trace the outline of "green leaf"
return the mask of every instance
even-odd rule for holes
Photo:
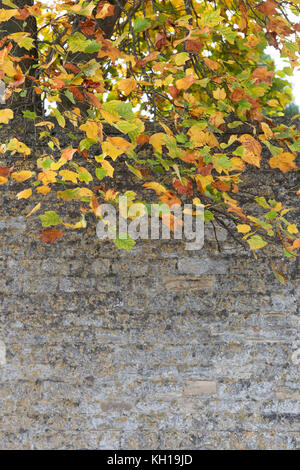
[[[126,238],[119,238],[119,236],[114,239],[114,242],[117,248],[122,249],[126,249],[124,250],[130,251],[132,248],[136,243],[128,234]],[[124,236],[125,234],[121,232],[120,233],[119,235]]]
[[[96,176],[99,180],[102,180],[107,174],[107,170],[103,168],[97,168],[95,172]]]
[[[34,112],[32,112],[28,110],[24,111],[22,111],[24,118],[26,118],[34,120],[37,118],[37,114]]]
[[[151,24],[151,22],[149,19],[143,18],[137,18],[134,22],[133,27],[135,31],[136,32],[138,33],[143,31],[147,29]]]
[[[53,211],[48,211],[41,215],[40,214],[40,219],[43,227],[47,227],[53,225],[58,225],[62,223],[62,221],[58,215]]]
[[[204,210],[204,222],[209,222],[213,220],[214,220],[214,215],[211,211],[207,210]]]
[[[253,235],[250,239],[246,240],[249,245],[251,250],[256,250],[262,248],[266,245],[267,245],[267,242],[262,239],[260,235]]]
[[[65,90],[64,93],[67,98],[74,104],[76,104],[76,102],[75,102],[73,93],[69,90]]]
[[[101,43],[94,40],[92,41],[90,41],[90,42],[86,47],[84,51],[86,53],[91,53],[98,52],[101,48]]]

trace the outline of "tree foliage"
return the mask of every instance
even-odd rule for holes
[[[84,213],[88,211],[101,218],[101,201],[117,204],[120,194],[113,189],[114,170],[121,156],[132,173],[151,194],[169,205],[184,199],[205,205],[204,220],[234,226],[238,237],[246,242],[251,250],[257,250],[269,243],[281,243],[286,256],[295,257],[300,244],[298,229],[281,201],[265,199],[260,193],[252,196],[258,210],[249,213],[242,206],[240,188],[244,173],[251,167],[263,170],[263,164],[275,172],[297,171],[296,159],[299,148],[299,130],[294,121],[289,126],[277,120],[292,99],[288,78],[299,65],[299,25],[290,19],[299,16],[300,1],[252,0],[131,0],[89,1],[57,0],[46,3],[17,0],[3,0],[0,12],[1,29],[0,76],[6,86],[6,105],[1,106],[0,123],[8,126],[21,111],[24,119],[33,123],[41,138],[48,139],[49,152],[36,160],[36,172],[25,170],[17,172],[9,168],[1,168],[1,185],[13,178],[24,184],[24,189],[17,198],[28,198],[37,193],[44,197],[32,213],[47,205],[47,194],[57,190],[57,197],[67,202],[75,199],[83,202],[81,222],[73,224],[74,229],[85,227]],[[1,143],[1,152],[32,158],[32,149],[16,136]],[[77,132],[70,135],[70,144],[62,149],[58,139],[50,135],[54,120],[45,117],[45,102],[51,115],[62,129],[72,125]],[[286,61],[286,68],[276,73],[273,62],[264,52],[268,45],[276,49]],[[48,209],[40,218],[44,227],[65,224],[58,214]],[[51,228],[49,233],[43,233],[42,239],[54,240],[60,238],[60,230]],[[121,134],[110,138],[102,131],[108,124]],[[267,148],[271,157],[265,163],[261,152]],[[136,200],[137,195],[131,191],[128,205]],[[160,124],[159,130],[150,125],[151,120]],[[77,162],[83,157],[87,160],[85,166]]]

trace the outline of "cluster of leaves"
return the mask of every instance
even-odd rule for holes
[[[55,188],[58,182],[66,185],[67,189],[57,191],[57,197],[67,201],[76,199],[89,204],[83,211],[80,221],[73,225],[67,224],[52,210],[40,216],[44,227],[63,224],[77,228],[85,227],[84,213],[89,211],[101,218],[101,201],[117,204],[120,194],[112,188],[106,189],[121,155],[125,155],[127,168],[150,190],[155,191],[161,203],[172,205],[187,197],[196,204],[203,203],[205,221],[223,220],[224,213],[252,250],[258,250],[273,240],[282,243],[285,255],[293,258],[300,246],[299,233],[296,224],[284,218],[288,210],[278,201],[264,199],[259,193],[253,202],[266,212],[256,217],[245,212],[239,201],[239,185],[246,167],[262,167],[262,148],[267,147],[272,155],[267,164],[275,171],[288,172],[298,169],[295,162],[299,146],[299,131],[296,125],[277,124],[276,116],[280,115],[292,98],[287,77],[299,66],[300,26],[289,19],[299,15],[300,0],[252,0],[114,0],[57,0],[19,8],[12,0],[3,0],[4,8],[0,10],[0,22],[6,25],[17,19],[22,26],[21,31],[2,36],[0,56],[0,76],[5,83],[7,104],[19,102],[14,97],[25,100],[30,88],[43,103],[48,103],[48,110],[63,129],[69,123],[82,132],[82,139],[70,134],[70,146],[62,148],[57,138],[51,136],[52,122],[27,106],[23,111],[24,118],[33,121],[42,138],[48,139],[49,152],[37,159],[37,171],[14,172],[12,168],[1,168],[0,184],[5,184],[10,177],[31,186],[18,194],[18,198],[29,198],[34,192],[45,196]],[[1,144],[0,153],[10,152],[29,157],[32,149],[15,137]],[[287,63],[283,71],[276,72],[272,60],[263,54],[268,45],[278,50]],[[16,112],[13,106],[1,107],[0,123],[9,125]],[[94,174],[75,161],[77,155],[95,163]],[[108,124],[120,131],[120,136],[106,137],[102,127]],[[36,18],[36,36],[25,31],[29,17]],[[161,132],[147,132],[147,121],[160,122]],[[164,175],[171,176],[171,188],[161,183]],[[136,193],[127,191],[129,205],[136,201]],[[104,180],[106,186],[93,186],[95,181]],[[139,151],[143,147],[150,149],[143,157]],[[53,231],[51,239],[61,233]],[[59,158],[53,155],[58,150],[61,154]],[[249,130],[243,133],[245,122]],[[41,208],[39,203],[31,213]]]

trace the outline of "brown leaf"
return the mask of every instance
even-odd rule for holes
[[[183,185],[179,179],[177,179],[173,182],[173,186],[179,194],[186,194],[190,196],[193,196],[193,185],[191,181],[187,179]]]
[[[12,171],[14,167],[14,164],[12,167],[8,168],[9,167],[4,167],[0,166],[0,176],[4,177],[8,177]]]
[[[48,229],[42,230],[40,231],[41,235],[40,240],[46,243],[52,243],[57,240],[61,238],[64,234],[64,233],[57,229],[51,228],[53,229]]]

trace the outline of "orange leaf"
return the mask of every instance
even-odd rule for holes
[[[248,134],[243,134],[239,139],[239,140],[245,148],[245,153],[242,157],[243,160],[248,163],[260,167],[261,153],[261,146],[259,142],[250,135]]]
[[[68,161],[71,160],[72,160],[73,156],[77,150],[71,147],[67,147],[69,148],[64,149],[61,155],[61,157]]]
[[[284,152],[279,155],[274,157],[273,157],[269,160],[269,164],[271,168],[278,168],[284,173],[285,173],[292,169],[296,169],[298,168],[294,161],[296,157],[297,156],[293,154],[288,152]]]
[[[10,174],[14,167],[15,166],[9,167],[11,168],[5,167],[0,166],[0,176],[7,178]]]
[[[167,204],[170,208],[171,207],[175,205],[180,205],[181,203],[180,199],[176,196],[176,194],[171,191],[167,191],[162,195],[160,196],[160,200],[163,204]]]
[[[40,240],[46,243],[52,243],[57,240],[61,238],[64,234],[64,233],[57,229],[53,229],[48,229],[42,230],[40,231],[41,235]]]
[[[105,1],[100,1],[97,7],[96,18],[99,19],[104,19],[106,18],[114,15],[114,12],[115,6]]]
[[[197,81],[196,77],[195,79],[192,73],[189,75],[176,81],[176,87],[180,90],[187,90],[191,85]]]

